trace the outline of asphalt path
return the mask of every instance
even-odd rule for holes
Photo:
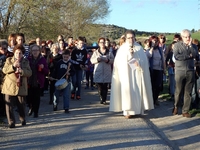
[[[49,100],[49,94],[45,94],[41,99],[41,103],[38,118],[33,118],[33,116],[26,116],[27,125],[22,127],[18,119],[17,112],[15,116],[17,121],[16,128],[12,129],[6,128],[2,126],[0,132],[0,149],[9,150],[23,150],[30,149],[34,150],[38,149],[45,150],[43,149],[70,150],[93,150],[120,149],[157,150],[180,149],[199,149],[200,145],[200,122],[199,117],[185,118],[180,115],[172,116],[171,114],[173,102],[162,100],[160,100],[160,106],[150,111],[146,111],[144,115],[138,115],[131,119],[125,119],[122,114],[122,112],[119,113],[109,112],[109,100],[107,105],[100,104],[98,94],[96,89],[94,90],[87,89],[82,88],[82,93],[81,100],[70,100],[70,113],[66,114],[63,109],[62,102],[62,97],[60,97],[60,102],[58,106],[58,111],[53,111],[53,106],[48,104]]]

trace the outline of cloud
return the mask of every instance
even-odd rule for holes
[[[164,4],[171,4],[175,6],[177,5],[177,1],[173,0],[157,0],[159,3]]]

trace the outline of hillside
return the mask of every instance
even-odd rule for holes
[[[125,33],[127,29],[123,27],[120,27],[116,25],[97,24],[95,25],[98,26],[100,28],[101,32],[101,36],[109,38],[112,42],[113,40],[118,41],[119,38]],[[154,32],[138,31],[137,29],[133,30],[135,31],[137,40],[142,42],[149,37],[149,36],[154,35],[164,34],[166,36],[167,40],[167,44],[171,43],[173,39],[173,37],[175,33],[170,33],[166,32],[164,33]],[[197,32],[191,31],[192,33],[192,38],[196,38],[196,39],[200,40],[200,31],[195,31]]]
[[[101,28],[101,32],[104,37],[108,37],[109,39],[114,40],[119,38],[124,34],[127,29],[123,27],[120,27],[116,25],[110,25],[102,24],[98,24],[100,25],[96,25],[99,26]],[[157,35],[161,33],[155,32],[137,31],[139,30],[135,29],[134,31],[135,31],[137,37],[147,37],[151,35]],[[171,35],[175,33],[162,33],[162,34],[168,35]]]

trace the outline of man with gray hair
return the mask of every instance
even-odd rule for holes
[[[195,58],[197,62],[199,59],[198,51],[196,45],[192,44],[191,32],[189,30],[185,29],[181,32],[182,41],[178,41],[174,46],[174,51],[173,49],[175,60],[176,58],[175,67],[175,79],[176,83],[175,96],[175,100],[173,112],[172,111],[173,115],[177,115],[178,113],[178,103],[182,95],[183,92],[184,94],[183,104],[182,111],[182,116],[185,117],[190,118],[191,116],[189,113],[189,111],[191,103],[191,95],[192,89],[195,79],[195,70],[194,72],[195,66],[194,67],[195,62]]]

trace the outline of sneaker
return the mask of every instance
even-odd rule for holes
[[[57,105],[53,105],[53,111],[57,111]]]
[[[94,90],[94,87],[91,87],[91,90]]]
[[[85,89],[88,89],[90,87],[86,86]]]
[[[31,116],[33,112],[34,111],[30,108],[28,112],[28,116]]]
[[[76,96],[76,99],[79,100],[82,98],[80,96]]]
[[[24,121],[21,121],[21,125],[24,126],[26,125],[26,120],[22,120]]]
[[[74,99],[75,98],[75,94],[71,94],[71,99]]]
[[[69,113],[69,109],[65,109],[65,113]]]

